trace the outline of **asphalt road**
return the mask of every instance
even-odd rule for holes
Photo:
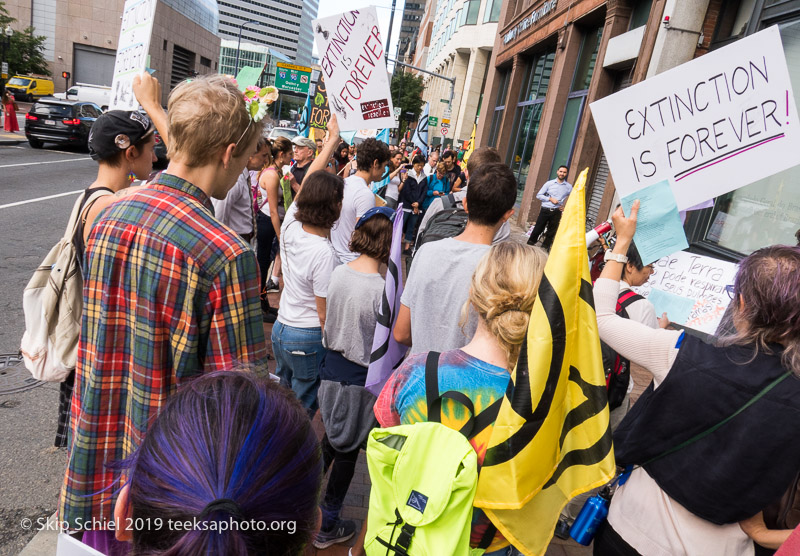
[[[79,192],[87,187],[94,179],[98,167],[86,153],[47,146],[41,150],[34,150],[25,144],[17,146],[0,146],[0,276],[0,355],[17,353],[24,328],[22,293],[33,271],[63,234],[67,218]],[[3,393],[4,378],[0,369],[0,555],[17,554],[37,531],[23,529],[20,524],[23,518],[33,519],[49,516],[55,511],[66,460],[66,449],[53,449],[58,403],[58,384],[47,384],[19,393]]]

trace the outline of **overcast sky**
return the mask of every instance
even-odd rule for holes
[[[375,6],[377,13],[382,36],[385,38],[388,32],[391,13],[392,0],[377,0],[369,4],[364,3],[354,0],[352,9],[356,9],[370,5]],[[402,11],[406,0],[397,0],[395,10],[395,17],[392,32],[392,37],[389,57],[394,59],[396,52],[402,20]],[[319,6],[318,17],[321,18],[337,14],[342,12],[342,7],[347,5],[350,2],[339,0],[319,0]],[[314,56],[319,57],[315,41],[313,52]]]

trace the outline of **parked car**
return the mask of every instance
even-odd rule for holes
[[[32,102],[36,99],[52,95],[54,91],[54,84],[52,80],[46,77],[34,76],[20,76],[18,75],[11,78],[6,85],[6,89],[12,93],[17,101],[21,101]]]
[[[80,83],[76,83],[64,93],[60,93],[53,95],[54,97],[69,100],[75,100],[94,103],[100,106],[103,111],[107,110],[110,103],[111,87]]]
[[[288,127],[274,127],[270,132],[268,136],[269,139],[273,139],[279,137],[286,137],[290,140],[299,135],[299,134],[296,128]]]
[[[100,107],[94,103],[47,98],[36,101],[25,117],[25,134],[32,148],[42,148],[44,143],[54,143],[74,145],[87,149],[89,132],[94,122],[102,113]]]

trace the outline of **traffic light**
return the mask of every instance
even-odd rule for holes
[[[70,72],[66,71],[63,71],[62,73],[62,77],[66,79],[70,79],[71,75]]]

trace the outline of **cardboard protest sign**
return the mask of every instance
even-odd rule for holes
[[[327,87],[328,103],[337,115],[340,129],[346,131],[370,128],[377,129],[394,126],[393,106],[390,92],[382,38],[378,24],[377,13],[374,6],[312,21],[317,48],[320,54],[320,63]]]
[[[132,89],[132,82],[134,77],[144,72],[147,68],[147,62],[157,0],[126,0],[123,11],[121,28],[116,56],[111,90],[112,94],[109,110],[136,110],[139,106]]]
[[[312,101],[310,120],[310,127],[325,130],[330,116],[330,110],[328,104],[327,89],[324,79],[321,75],[316,87],[316,92]]]
[[[725,288],[733,284],[738,269],[735,264],[683,251],[679,251],[654,262],[654,272],[647,283],[640,287],[632,288],[649,299],[650,292],[656,290],[672,295],[662,296],[657,294],[653,301],[657,310],[661,307],[666,310],[671,321],[710,334],[715,332],[731,300]],[[693,302],[687,316],[685,311],[673,296],[689,299]],[[669,301],[668,305],[663,304],[665,300]]]
[[[700,57],[591,104],[591,108],[617,190],[622,197],[663,180],[669,180],[680,211],[793,166],[800,164],[800,127],[785,57],[777,25]]]

